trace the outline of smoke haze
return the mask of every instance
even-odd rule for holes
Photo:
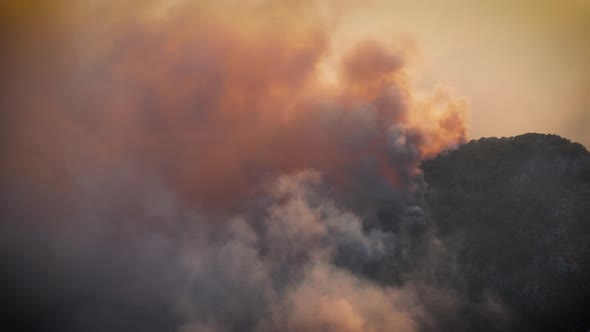
[[[466,141],[467,101],[440,85],[429,91],[416,91],[406,67],[415,51],[371,39],[355,43],[342,53],[331,49],[331,34],[346,6],[339,3],[277,2],[162,3],[155,1],[118,3],[86,1],[70,5],[20,3],[5,4],[2,41],[9,46],[2,54],[2,211],[1,239],[4,324],[17,330],[104,331],[134,330],[153,331],[415,331],[433,324],[426,299],[451,299],[443,290],[428,293],[427,279],[399,277],[399,283],[387,283],[383,266],[410,251],[402,229],[425,226],[427,217],[421,206],[425,185],[418,167],[420,161]],[[429,236],[425,251],[445,252]],[[328,63],[336,80],[325,77]]]

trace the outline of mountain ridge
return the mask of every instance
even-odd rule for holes
[[[563,330],[586,331],[590,325],[585,308],[590,307],[590,289],[587,285],[590,274],[590,153],[583,145],[555,135],[530,133],[512,137],[474,139],[454,150],[448,151],[420,164],[429,187],[426,198],[438,236],[448,243],[462,242],[457,253],[461,274],[466,278],[468,296],[476,297],[490,290],[498,294],[511,311],[517,330]]]

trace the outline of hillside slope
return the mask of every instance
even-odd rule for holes
[[[489,291],[498,294],[507,305],[519,329],[527,330],[584,331],[590,328],[590,229],[590,154],[583,146],[554,135],[527,134],[509,138],[484,138],[472,141],[455,150],[423,162],[422,167],[429,189],[426,197],[438,236],[445,242],[457,244],[457,265],[465,281],[467,294],[474,299]]]

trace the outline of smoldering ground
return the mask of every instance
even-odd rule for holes
[[[428,230],[428,215],[421,196],[425,186],[418,168],[419,161],[466,140],[464,119],[468,104],[442,87],[423,97],[416,93],[404,69],[408,54],[373,40],[353,45],[344,55],[330,52],[330,31],[337,21],[315,2],[293,3],[264,2],[207,4],[143,2],[120,4],[92,1],[70,5],[58,3],[41,11],[35,4],[6,5],[6,30],[17,35],[3,55],[2,194],[2,323],[10,330],[111,331],[412,331],[439,326],[429,300],[448,303],[449,313],[463,300],[406,262],[439,253]],[[338,84],[326,84],[319,69],[327,58],[337,58]],[[411,238],[412,229],[422,229],[420,240]],[[330,11],[346,10],[341,5],[329,4]]]

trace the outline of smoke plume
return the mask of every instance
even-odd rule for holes
[[[371,39],[350,45],[350,50],[337,55],[330,46],[331,34],[345,5],[337,3],[255,1],[175,2],[142,1],[35,4],[24,2],[5,4],[2,41],[10,47],[2,53],[2,203],[1,246],[5,293],[2,324],[20,330],[101,331],[137,330],[150,331],[415,331],[429,317],[412,282],[390,283],[384,267],[403,253],[399,225],[426,223],[420,197],[425,185],[418,168],[419,161],[464,142],[467,102],[442,86],[430,92],[415,91],[405,68],[410,53]],[[321,67],[331,61],[337,82],[328,82]]]

